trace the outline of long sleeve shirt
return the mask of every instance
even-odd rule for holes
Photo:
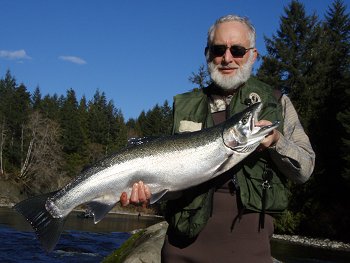
[[[285,94],[281,98],[283,120],[284,118],[283,132],[274,147],[269,148],[271,157],[281,172],[292,181],[296,183],[303,183],[307,181],[311,175],[313,171],[315,163],[315,154],[312,148],[310,141],[303,128],[298,117],[298,115],[291,101]]]

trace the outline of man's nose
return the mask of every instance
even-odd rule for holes
[[[229,48],[227,48],[224,54],[223,58],[223,62],[227,63],[231,63],[233,61],[233,57],[231,53]]]

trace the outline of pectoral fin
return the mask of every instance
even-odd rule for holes
[[[168,189],[165,189],[157,193],[152,194],[150,201],[150,204],[153,204],[159,201],[168,191]]]
[[[108,212],[114,207],[119,200],[119,198],[117,195],[109,194],[110,195],[105,195],[101,197],[95,199],[86,204],[94,215],[94,223],[96,224],[103,219]]]

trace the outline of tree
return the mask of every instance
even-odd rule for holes
[[[33,110],[37,110],[42,111],[42,97],[41,92],[39,86],[37,86],[31,98],[32,104],[32,106]]]
[[[339,0],[334,2],[325,16],[324,28],[326,39],[325,43],[327,49],[332,51],[329,60],[329,66],[327,74],[327,84],[329,88],[329,93],[326,100],[328,110],[327,115],[327,124],[333,127],[328,135],[335,139],[337,142],[327,145],[327,152],[331,151],[330,155],[340,157],[338,162],[333,163],[329,170],[340,170],[350,186],[350,177],[347,171],[349,156],[349,150],[348,141],[350,134],[349,126],[350,124],[349,114],[350,102],[350,89],[349,85],[350,77],[350,18],[350,14],[346,12],[346,6]],[[323,135],[319,140],[326,139]],[[343,172],[341,169],[345,166]]]
[[[208,71],[206,70],[206,66],[204,65],[200,65],[200,66],[197,73],[192,72],[192,75],[187,79],[192,83],[198,85],[196,88],[203,88],[209,85],[211,82]]]
[[[60,118],[60,110],[62,103],[61,104],[62,100],[57,96],[59,95],[55,94],[52,96],[48,95],[44,96],[44,97],[41,102],[42,106],[42,111],[45,117],[55,121],[59,122]]]
[[[264,81],[279,88],[290,96],[309,135],[316,154],[316,166],[313,175],[307,184],[291,188],[293,193],[289,209],[296,214],[296,220],[302,219],[295,229],[310,235],[317,232],[319,236],[348,239],[343,233],[350,231],[346,223],[350,217],[350,208],[347,202],[349,191],[341,175],[344,160],[348,160],[348,150],[344,159],[349,136],[348,126],[349,122],[349,91],[349,15],[345,13],[345,8],[341,1],[335,1],[325,17],[325,21],[320,22],[315,14],[307,17],[303,5],[293,0],[285,10],[286,15],[281,17],[280,27],[273,39],[265,38],[268,54],[263,57],[263,62],[257,76]],[[340,216],[343,221],[338,221]]]
[[[1,166],[2,173],[5,173],[4,166],[4,161],[8,162],[8,171],[12,173],[17,173],[22,162],[24,141],[25,139],[23,135],[23,128],[26,123],[30,109],[30,95],[25,86],[22,84],[18,86],[15,79],[8,70],[5,77],[6,78],[0,80],[0,112],[1,134],[1,141],[0,145],[1,155]]]
[[[112,101],[107,102],[105,94],[101,93],[97,90],[92,101],[89,101],[88,106],[88,112],[87,121],[89,145],[89,151],[95,153],[94,156],[90,156],[90,163],[99,158],[126,145],[127,139],[127,131],[122,113],[120,110],[116,109]]]
[[[114,117],[113,123],[115,124],[114,127],[114,132],[112,135],[114,139],[112,141],[112,146],[110,147],[110,151],[112,151],[120,149],[126,146],[128,137],[128,131],[125,122],[124,117],[121,111],[117,109],[115,112]]]
[[[78,109],[78,104],[74,89],[67,90],[67,95],[63,103],[61,111],[61,122],[60,120],[62,131],[62,143],[64,152],[68,154],[74,153],[78,153],[78,154],[82,153],[85,144],[84,139],[79,112]]]
[[[88,121],[89,141],[92,143],[98,143],[102,145],[107,145],[107,141],[109,129],[109,123],[107,115],[107,100],[105,94],[97,90],[94,95],[93,100],[88,103]]]
[[[146,113],[143,111],[139,116],[137,120],[136,125],[140,131],[140,136],[143,137],[162,136],[171,134],[172,124],[172,110],[167,101],[165,101],[162,107],[157,104],[150,110]]]
[[[259,79],[274,86],[290,96],[297,110],[301,117],[302,123],[307,130],[309,123],[313,115],[313,103],[317,103],[319,95],[316,100],[316,96],[319,94],[314,88],[316,83],[320,81],[320,62],[319,54],[321,29],[319,25],[318,18],[315,14],[310,16],[306,15],[304,6],[297,1],[291,1],[290,5],[284,9],[285,15],[281,17],[280,26],[276,34],[269,38],[265,37],[265,41],[268,54],[262,57],[263,62],[257,73]]]
[[[60,137],[60,129],[59,124],[42,116],[38,111],[34,111],[30,116],[27,124],[25,128],[25,133],[28,134],[29,142],[26,148],[26,154],[25,161],[22,166],[18,177],[30,193],[37,193],[51,191],[55,190],[61,186],[60,181],[65,173],[62,171],[63,155],[59,141]]]
[[[172,133],[173,119],[173,110],[171,106],[169,104],[167,100],[166,100],[161,108],[162,118],[162,126],[161,133],[164,135],[169,135]]]

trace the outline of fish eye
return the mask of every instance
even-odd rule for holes
[[[245,125],[246,125],[249,119],[247,116],[242,119],[242,124]]]
[[[249,120],[249,116],[244,116],[241,120],[241,121],[243,125],[247,124]]]

